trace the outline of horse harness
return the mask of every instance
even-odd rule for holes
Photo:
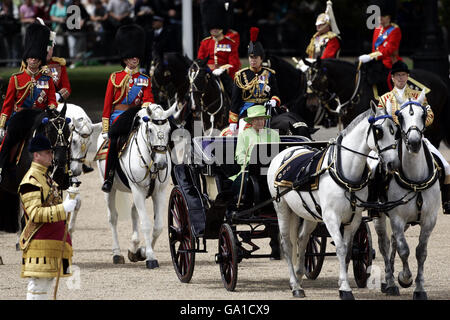
[[[73,132],[77,133],[82,139],[81,148],[81,152],[85,155],[78,158],[75,158],[71,157],[70,160],[82,163],[84,163],[86,159],[87,153],[87,144],[86,140],[88,140],[92,134],[94,132],[93,131],[92,127],[89,133],[82,133],[76,129],[75,125],[73,128]],[[83,126],[80,128],[82,129],[87,126],[87,122],[84,118],[83,122]],[[72,138],[73,140],[73,135]]]

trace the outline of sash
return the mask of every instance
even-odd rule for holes
[[[142,75],[139,75],[134,82],[132,87],[130,89],[127,96],[122,100],[121,104],[125,104],[128,105],[132,104],[134,100],[135,100],[142,88],[142,84],[146,82],[148,83],[148,78]]]
[[[21,107],[24,108],[31,108],[36,101],[40,95],[43,89],[42,87],[39,87],[39,83],[45,81],[47,82],[50,81],[50,77],[48,76],[42,76],[37,80],[37,84],[33,89],[33,94],[30,93],[24,101]]]
[[[386,40],[389,35],[395,28],[395,27],[391,25],[391,26],[384,31],[383,34],[382,34],[376,39],[374,47],[375,47],[375,50]]]

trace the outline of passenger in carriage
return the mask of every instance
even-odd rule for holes
[[[104,139],[110,139],[105,172],[105,179],[101,190],[105,192],[110,192],[112,187],[115,171],[116,164],[118,159],[117,142],[120,135],[128,133],[132,124],[132,117],[123,128],[117,128],[114,124],[121,115],[125,111],[132,107],[139,106],[146,107],[154,102],[154,98],[152,93],[150,77],[139,72],[139,64],[143,59],[145,51],[145,33],[142,27],[133,24],[120,27],[117,32],[115,41],[118,48],[124,70],[115,72],[110,75],[105,96],[103,113],[102,118],[102,135]]]
[[[398,103],[395,97],[395,93],[400,97],[406,99],[417,99],[421,92],[410,88],[407,84],[409,72],[408,66],[402,61],[398,61],[392,65],[391,77],[395,87],[393,90],[381,96],[378,107],[386,109],[387,102],[390,101],[391,105],[391,110],[386,110],[386,112],[391,112],[394,119],[397,119],[395,112],[399,107]],[[450,166],[443,155],[430,143],[428,139],[424,137],[423,139],[430,151],[440,159],[444,166],[445,174],[445,178],[443,187],[441,191],[442,195],[443,208],[444,214],[450,214]],[[425,97],[424,103],[427,109],[426,126],[431,125],[434,119],[434,115],[432,109],[428,104]]]
[[[233,202],[236,206],[239,200],[244,201],[248,198],[247,192],[248,176],[248,166],[250,159],[253,146],[258,143],[267,143],[280,142],[280,138],[278,132],[272,129],[266,127],[266,120],[270,118],[270,116],[266,114],[266,108],[262,105],[254,105],[247,110],[247,117],[243,120],[251,124],[251,127],[239,133],[236,146],[235,157],[237,163],[241,165],[241,171],[237,174],[229,178],[233,182],[232,186]],[[278,232],[272,231],[270,244],[274,257],[278,260],[280,255],[279,251]],[[228,214],[232,211],[236,210],[238,208],[234,207],[229,208]],[[241,193],[242,188],[242,198],[238,199]]]
[[[244,120],[247,115],[247,110],[254,105],[262,105],[269,102],[271,108],[279,107],[281,102],[278,96],[279,92],[276,78],[274,70],[262,66],[262,63],[265,58],[265,53],[261,43],[257,40],[259,32],[259,28],[253,27],[250,30],[251,40],[248,48],[249,64],[249,68],[244,68],[237,72],[235,76],[232,96],[231,109],[229,113],[229,130],[234,134],[239,127],[239,134],[246,128],[250,126]]]
[[[313,36],[306,50],[308,57],[312,59],[317,59],[319,56],[321,59],[330,58],[337,58],[341,47],[340,42],[340,32],[336,24],[332,7],[332,2],[327,0],[327,6],[326,11],[318,16],[316,20],[316,28],[317,32]]]

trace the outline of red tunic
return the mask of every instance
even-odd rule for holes
[[[321,57],[321,59],[330,58],[336,58],[337,56],[337,54],[340,48],[340,43],[338,38],[336,36],[328,41],[326,46]]]
[[[47,106],[51,108],[56,108],[57,104],[55,94],[55,88],[53,82],[50,77],[43,75],[40,71],[34,78],[26,71],[22,71],[11,76],[8,86],[0,117],[5,118],[7,121],[13,112],[14,111],[19,111],[24,107],[30,107],[44,110]],[[30,106],[23,105],[27,97],[32,97],[32,96],[37,89],[41,90],[40,93]]]
[[[238,54],[238,45],[235,40],[227,36],[226,36],[221,40],[217,42],[214,38],[210,36],[202,40],[198,52],[197,59],[203,59],[209,56],[208,65],[213,70],[221,66],[229,64],[233,67],[228,68],[228,72],[231,78],[234,79],[235,72],[240,69],[240,62]]]
[[[393,64],[397,61],[402,59],[399,55],[399,49],[401,38],[401,31],[398,25],[391,23],[389,27],[393,26],[394,28],[379,46],[375,49],[375,43],[380,35],[384,33],[386,29],[381,26],[377,27],[374,31],[373,35],[372,48],[372,52],[378,51],[383,54],[375,59],[379,60],[383,60],[382,61],[386,68],[391,69]]]
[[[108,81],[107,88],[105,96],[103,113],[102,118],[109,120],[111,114],[118,105],[121,105],[121,108],[126,108],[125,105],[131,107],[142,104],[144,108],[147,104],[154,103],[154,99],[151,87],[151,82],[149,77],[138,72],[134,72],[131,77],[132,81],[123,80],[129,74],[124,70],[112,73]],[[131,102],[130,97],[127,100],[127,95],[134,83],[141,88],[139,92]]]
[[[47,63],[49,73],[46,74],[52,77],[54,82],[56,91],[63,95],[66,100],[71,93],[71,88],[67,72],[66,64],[65,59],[61,58],[54,57],[49,61]],[[65,92],[67,92],[67,97],[65,93]]]

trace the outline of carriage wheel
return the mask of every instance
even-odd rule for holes
[[[188,207],[179,187],[175,186],[172,191],[169,199],[168,216],[168,229],[169,243],[173,265],[180,281],[187,284],[191,279],[193,274],[195,262],[195,237],[193,234],[188,214]]]
[[[222,280],[225,288],[229,291],[234,291],[237,282],[238,270],[238,254],[235,236],[229,224],[223,223],[220,229],[219,236],[218,249],[219,253],[216,257],[216,261],[219,263]]]
[[[372,241],[370,229],[366,222],[362,222],[359,227],[355,234],[353,241],[353,249],[352,253],[353,267],[354,277],[358,287],[361,288],[365,288],[367,284],[367,281],[370,276],[370,271],[369,267],[371,267],[372,263],[373,256]]]
[[[325,254],[327,242],[327,237],[319,237],[311,235],[308,243],[306,248],[305,257],[305,274],[308,279],[314,280],[317,278],[321,271],[325,257]]]

